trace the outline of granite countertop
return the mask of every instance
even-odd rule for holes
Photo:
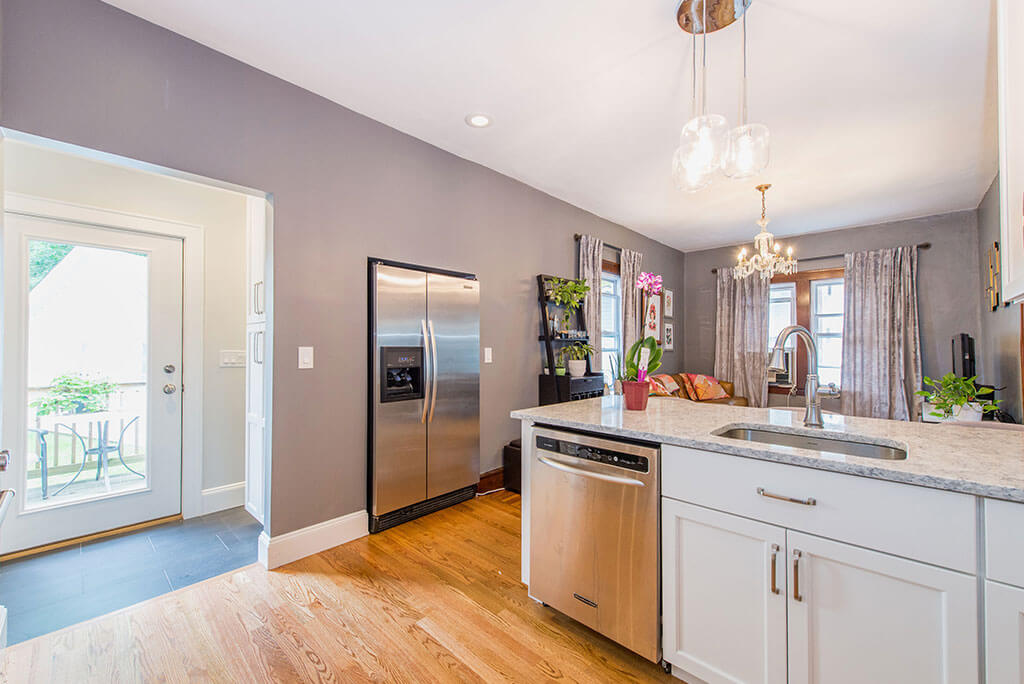
[[[1024,503],[1024,431],[944,424],[914,423],[826,414],[824,430],[803,427],[803,410],[740,407],[698,403],[676,398],[650,397],[647,411],[625,411],[620,395],[512,411],[512,418],[649,441],[703,449],[733,455],[808,467]],[[711,434],[725,427],[769,426],[780,432],[818,436],[833,436],[903,448],[908,454],[906,460],[894,461],[844,455],[730,439]]]

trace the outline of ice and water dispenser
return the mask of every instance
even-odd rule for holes
[[[424,398],[423,347],[380,347],[381,359],[381,402],[383,403]]]

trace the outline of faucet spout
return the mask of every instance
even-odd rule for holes
[[[817,366],[817,354],[816,345],[812,334],[804,326],[793,325],[785,328],[780,332],[774,344],[768,360],[768,370],[776,372],[784,371],[784,345],[791,335],[796,334],[804,343],[808,353],[808,372],[805,382],[805,394],[806,408],[804,422],[805,427],[823,427],[823,421],[818,387]]]

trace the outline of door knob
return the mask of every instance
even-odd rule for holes
[[[0,450],[0,472],[6,471],[9,463],[9,451],[5,449]]]
[[[163,371],[167,374],[169,374],[173,373],[176,369],[174,365],[172,364],[168,364],[163,367]]]
[[[163,387],[163,392],[169,395],[175,393],[177,387],[173,384],[165,384]]]

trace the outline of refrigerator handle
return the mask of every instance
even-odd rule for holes
[[[429,329],[431,340],[432,359],[431,360],[431,375],[432,379],[431,386],[431,395],[429,417],[427,422],[432,423],[436,403],[437,387],[437,375],[438,371],[437,364],[437,342],[432,319],[429,322]]]
[[[430,384],[426,378],[433,377],[434,371],[432,367],[425,363],[424,374],[424,384],[423,411],[421,417],[421,423],[425,424],[427,421],[427,413],[429,401],[428,397]],[[429,357],[430,353],[430,339],[428,334],[426,321],[421,319],[421,326],[425,348],[425,357]]]

